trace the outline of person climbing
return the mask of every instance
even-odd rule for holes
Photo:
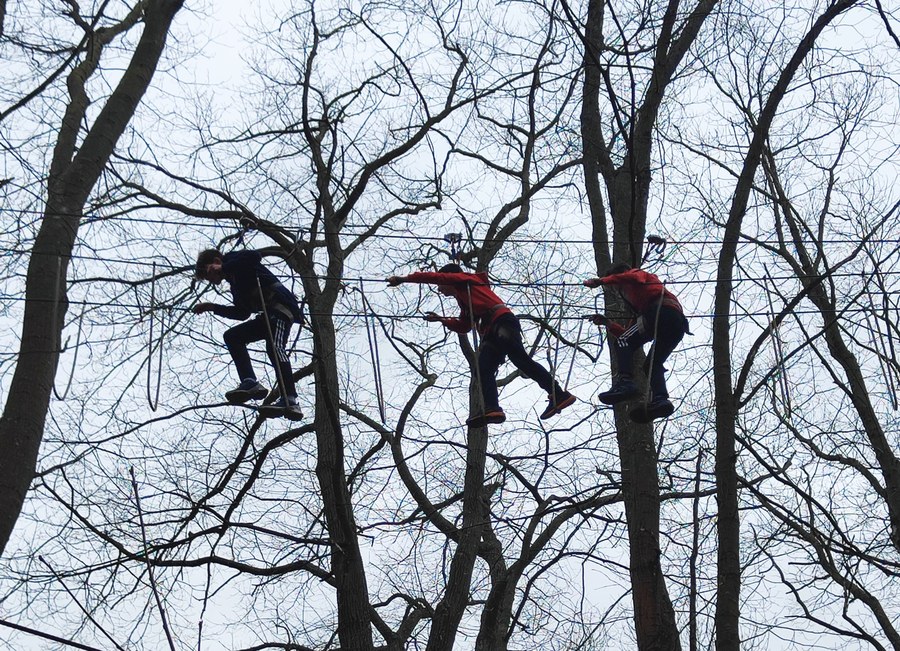
[[[615,349],[618,371],[610,389],[599,394],[600,401],[608,405],[615,405],[639,395],[638,388],[633,379],[633,354],[647,342],[655,341],[647,359],[651,366],[649,374],[650,398],[647,404],[630,411],[631,418],[642,423],[669,416],[675,411],[666,388],[664,363],[689,330],[682,306],[675,295],[666,289],[662,281],[655,275],[620,263],[612,267],[601,277],[584,280],[585,287],[596,288],[602,285],[616,288],[626,304],[636,316],[627,328],[602,315],[589,316],[596,325],[605,326],[616,343]]]
[[[533,359],[524,348],[519,320],[515,315],[490,288],[487,273],[465,273],[458,264],[451,263],[444,266],[437,272],[418,272],[403,276],[392,276],[386,279],[389,286],[395,287],[403,283],[423,283],[436,285],[441,294],[455,298],[461,310],[459,318],[443,317],[431,312],[425,315],[426,321],[440,323],[454,332],[465,333],[475,327],[481,336],[481,344],[478,351],[477,367],[484,412],[468,418],[467,425],[474,427],[490,423],[501,423],[505,421],[505,414],[499,403],[496,373],[506,357],[527,377],[533,380],[548,393],[548,405],[539,418],[546,420],[576,402],[576,397],[561,387],[547,370]]]
[[[298,404],[292,369],[286,348],[292,322],[302,323],[302,311],[296,297],[261,263],[262,257],[257,251],[243,250],[223,254],[215,248],[201,251],[197,258],[195,276],[218,286],[224,279],[229,283],[232,296],[232,306],[205,302],[198,303],[192,310],[196,314],[211,312],[217,316],[237,320],[245,320],[257,312],[254,319],[226,330],[223,339],[235,365],[240,382],[238,387],[225,393],[225,399],[234,404],[242,404],[250,400],[261,400],[270,393],[257,379],[247,348],[248,343],[265,340],[269,358],[283,384],[281,397],[273,404],[259,408],[264,415],[282,415],[295,420],[303,417]]]

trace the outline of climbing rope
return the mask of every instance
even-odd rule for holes
[[[776,383],[780,392],[786,415],[790,418],[792,410],[789,387],[787,379],[787,369],[784,361],[783,346],[780,334],[780,329],[776,319],[777,315],[775,311],[771,293],[767,287],[766,292],[770,315],[770,324],[772,332],[773,349],[776,357],[777,370]],[[772,278],[767,265],[764,265],[765,277],[765,284],[772,283],[773,291],[777,290],[773,279]]]
[[[377,402],[382,424],[386,423],[386,413],[378,343],[377,330],[377,325],[375,318],[372,314],[371,306],[365,294],[362,279],[360,279],[359,291],[361,296],[363,309],[367,315],[364,320],[372,365],[375,384]]]
[[[644,400],[644,410],[646,411],[649,405],[651,389],[650,377],[652,377],[653,365],[657,347],[657,340],[659,317],[665,293],[665,282],[663,281],[662,285],[663,293],[660,298],[657,305],[656,314],[654,319],[652,343],[649,358],[649,372],[646,384]]]
[[[156,279],[156,264],[154,263],[152,268],[151,277],[151,291],[149,311],[149,331],[147,365],[147,376],[146,389],[148,404],[152,412],[156,411],[158,407],[161,383],[162,363],[163,359],[163,343],[165,331],[165,323],[163,319],[160,319],[160,332],[158,346],[157,375],[155,396],[151,395],[152,393],[151,385],[153,348],[154,338],[154,323],[156,307],[155,295]]]
[[[62,394],[58,392],[54,381],[52,388],[55,397],[59,400],[65,400],[68,394],[72,384],[82,338],[83,322],[85,311],[84,308],[79,315],[78,324],[78,328],[75,345],[75,350],[65,389]],[[68,348],[68,337],[65,344],[64,344],[60,353],[65,352]]]
[[[262,311],[266,327],[269,349],[271,351],[277,379],[284,407],[288,408],[288,398],[280,361],[274,344],[274,337],[272,331],[265,300],[260,281],[257,274],[256,279]]]
[[[477,322],[474,314],[472,297],[471,292],[471,283],[466,283],[467,292],[469,313],[469,317],[472,324],[472,330],[474,357],[475,374],[477,385],[477,403],[480,407],[479,412],[484,414],[485,405],[483,404],[482,383],[479,361],[480,349],[481,342],[478,333]]]
[[[556,378],[556,370],[558,366],[559,352],[562,336],[563,317],[565,305],[565,290],[564,287],[560,293],[559,317],[557,325],[557,334],[552,365],[550,371],[551,375]],[[554,382],[551,391],[551,396],[554,404],[556,404],[557,397],[556,394],[556,382]],[[567,389],[568,379],[564,388]],[[574,351],[573,353],[573,362],[574,360]]]
[[[604,348],[604,334],[605,328],[601,327],[598,327],[598,348],[596,358],[599,360]],[[601,297],[601,293],[596,293],[594,296],[594,308],[593,315],[599,314],[599,301]]]

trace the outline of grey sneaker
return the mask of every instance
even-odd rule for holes
[[[225,397],[227,401],[233,404],[242,404],[250,400],[260,400],[264,398],[268,395],[268,390],[255,379],[249,378],[241,381],[238,387],[225,393]]]
[[[614,405],[637,396],[639,392],[635,383],[629,379],[616,379],[609,390],[598,394],[599,401],[608,405]]]
[[[638,423],[648,423],[654,420],[667,418],[673,414],[675,410],[673,403],[666,398],[654,399],[649,405],[644,406],[640,406],[629,412],[630,419]]]
[[[287,405],[282,397],[275,402],[269,405],[261,405],[258,409],[260,415],[267,418],[274,417],[284,417],[293,421],[298,421],[303,418],[303,414],[299,407],[296,397],[288,396]]]

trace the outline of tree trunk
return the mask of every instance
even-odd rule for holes
[[[717,559],[716,648],[721,651],[737,651],[740,647],[740,530],[737,489],[736,452],[736,427],[739,399],[734,395],[731,362],[730,316],[733,270],[741,227],[769,130],[782,100],[794,76],[822,31],[832,20],[855,4],[858,0],[839,0],[825,10],[798,45],[768,97],[756,123],[740,175],[737,182],[724,232],[718,264],[714,311],[712,347],[716,412],[716,458],[715,467],[718,509],[717,527],[718,541]]]
[[[581,120],[585,182],[591,211],[595,257],[599,272],[614,262],[640,263],[650,185],[651,136],[664,92],[672,74],[715,2],[701,2],[691,17],[690,27],[682,30],[683,37],[673,44],[669,39],[674,32],[672,26],[677,14],[677,3],[670,4],[654,64],[655,72],[643,108],[632,107],[628,118],[620,114],[620,125],[631,124],[627,139],[628,152],[621,166],[614,166],[602,133],[599,106],[600,92],[611,90],[604,79],[600,55],[603,50],[604,0],[590,0],[584,34],[584,84]],[[673,607],[667,591],[661,564],[659,538],[659,493],[656,451],[652,426],[631,423],[624,407],[618,407],[615,412],[622,479],[622,488],[629,539],[630,567],[635,630],[639,650],[680,649],[680,640]],[[612,248],[608,239],[609,225],[599,179],[601,175],[605,181],[612,220]],[[608,312],[625,310],[615,293],[605,292],[606,306]],[[611,354],[612,369],[616,371],[616,361]],[[636,369],[640,369],[640,360],[636,360]]]
[[[352,503],[344,472],[344,451],[339,408],[339,378],[335,353],[336,341],[334,324],[332,319],[333,301],[308,292],[313,340],[313,358],[315,365],[316,404],[314,417],[317,445],[317,458],[316,473],[322,497],[327,528],[331,539],[332,572],[335,580],[338,621],[338,632],[341,648],[347,651],[370,651],[373,647],[372,625],[366,575],[359,544]]]
[[[667,589],[661,563],[660,534],[660,502],[657,457],[653,426],[635,424],[628,416],[628,404],[615,408],[615,416],[622,477],[622,491],[629,537],[630,568],[636,637],[639,649],[649,651],[680,650],[680,639],[674,611]],[[636,264],[640,263],[640,249],[632,243],[643,242],[650,177],[648,168],[641,171],[630,169],[630,158],[616,173],[610,192],[610,200],[614,223],[614,261],[630,261],[636,256]],[[606,310],[622,313],[627,309],[615,291],[606,291]],[[643,387],[648,379],[643,376],[643,355],[638,353],[634,366],[636,378]],[[615,356],[610,350],[613,371],[617,372]]]
[[[19,354],[0,424],[0,556],[8,543],[35,471],[53,384],[58,364],[61,333],[68,304],[65,278],[85,203],[152,79],[163,50],[170,25],[183,0],[158,0],[144,5],[144,28],[128,67],[75,154],[78,134],[89,102],[84,92],[84,83],[98,63],[102,45],[97,45],[68,79],[70,102],[60,129],[48,179],[48,199],[42,222],[36,237],[26,277],[24,314]]]
[[[466,468],[463,492],[463,511],[457,546],[451,562],[449,575],[443,598],[435,609],[431,630],[426,651],[453,651],[460,622],[470,602],[471,580],[481,541],[487,525],[490,511],[483,506],[484,478],[488,433],[487,427],[468,428],[467,435]],[[473,369],[470,385],[470,408],[474,414],[483,409],[477,374],[475,368],[476,360],[469,347],[464,345],[464,349]]]

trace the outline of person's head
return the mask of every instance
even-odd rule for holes
[[[601,277],[604,277],[612,275],[619,274],[623,273],[632,269],[632,267],[626,263],[617,263],[606,270]]]
[[[448,263],[438,270],[439,273],[463,273],[463,270],[459,264],[453,263]],[[442,294],[448,296],[453,296],[454,294],[452,285],[438,285],[437,290]]]
[[[197,259],[195,267],[195,277],[216,284],[221,283],[224,277],[222,273],[222,253],[216,249],[208,249],[199,253]]]

